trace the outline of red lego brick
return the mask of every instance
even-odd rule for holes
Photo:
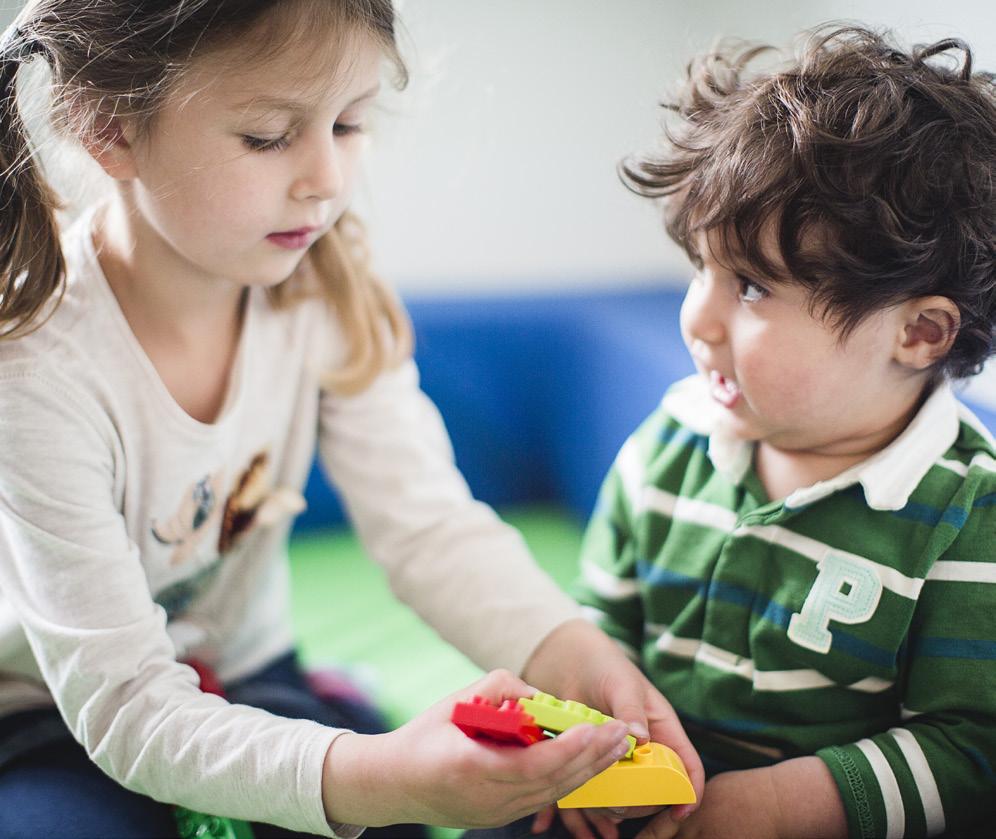
[[[499,706],[492,704],[484,697],[474,696],[470,702],[457,703],[450,718],[468,737],[494,740],[528,746],[544,738],[543,730],[534,725],[533,717],[525,712],[516,700],[507,700]]]

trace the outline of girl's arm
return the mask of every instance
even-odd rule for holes
[[[332,481],[337,485],[356,530],[370,556],[386,570],[392,590],[450,642],[486,670],[501,667],[519,673],[542,639],[560,624],[580,616],[580,608],[536,565],[518,532],[501,522],[489,507],[474,500],[454,464],[451,446],[438,411],[419,388],[417,369],[411,362],[381,375],[366,391],[351,397],[322,394],[319,449]]]
[[[65,381],[7,367],[0,376],[0,609],[5,643],[24,643],[12,625],[21,626],[41,673],[26,674],[44,680],[72,732],[100,768],[123,786],[160,800],[203,811],[276,823],[300,831],[329,836],[321,795],[322,765],[330,744],[340,732],[310,722],[284,719],[200,692],[194,671],[176,661],[163,610],[152,601],[146,569],[117,509],[125,493],[125,447],[139,444],[135,439],[124,440],[97,404]],[[141,462],[130,462],[128,468],[141,471]]]

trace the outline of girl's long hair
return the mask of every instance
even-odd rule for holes
[[[405,86],[408,74],[397,46],[392,0],[196,0],[104,0],[82,3],[77,0],[37,0],[28,4],[0,41],[0,339],[16,338],[40,327],[64,292],[66,271],[56,216],[61,201],[46,179],[22,115],[17,96],[18,71],[32,60],[44,60],[50,69],[52,86],[51,124],[58,133],[78,138],[97,138],[109,117],[125,116],[134,120],[139,132],[148,131],[158,110],[196,54],[240,41],[250,53],[243,60],[261,60],[299,39],[323,32],[323,49],[339,49],[357,31],[375,37],[394,67],[397,87]],[[275,305],[290,305],[306,294],[320,294],[334,307],[343,326],[348,348],[342,366],[328,374],[328,385],[345,394],[362,390],[381,372],[411,354],[411,328],[402,305],[371,271],[362,225],[349,212],[310,249],[299,272],[270,290]],[[266,16],[273,20],[260,37],[242,37]],[[300,282],[302,271],[312,279],[307,283]]]

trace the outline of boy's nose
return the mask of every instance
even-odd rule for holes
[[[726,338],[726,329],[724,324],[722,308],[718,299],[715,284],[700,280],[691,282],[681,308],[681,322],[682,330],[689,344],[697,341],[709,345],[721,344]]]
[[[329,136],[327,140],[317,143],[314,151],[305,161],[301,172],[292,186],[292,197],[298,200],[316,199],[321,200],[329,200],[340,194],[344,185],[342,161],[333,136]]]

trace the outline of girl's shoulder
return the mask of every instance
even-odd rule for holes
[[[17,381],[31,382],[52,381],[69,387],[84,380],[86,371],[98,363],[102,345],[106,347],[108,337],[106,319],[101,314],[95,293],[96,277],[93,270],[96,259],[89,260],[84,241],[86,228],[82,218],[67,229],[61,240],[66,267],[64,287],[52,297],[35,320],[30,331],[16,337],[0,340],[0,380],[10,386]]]

